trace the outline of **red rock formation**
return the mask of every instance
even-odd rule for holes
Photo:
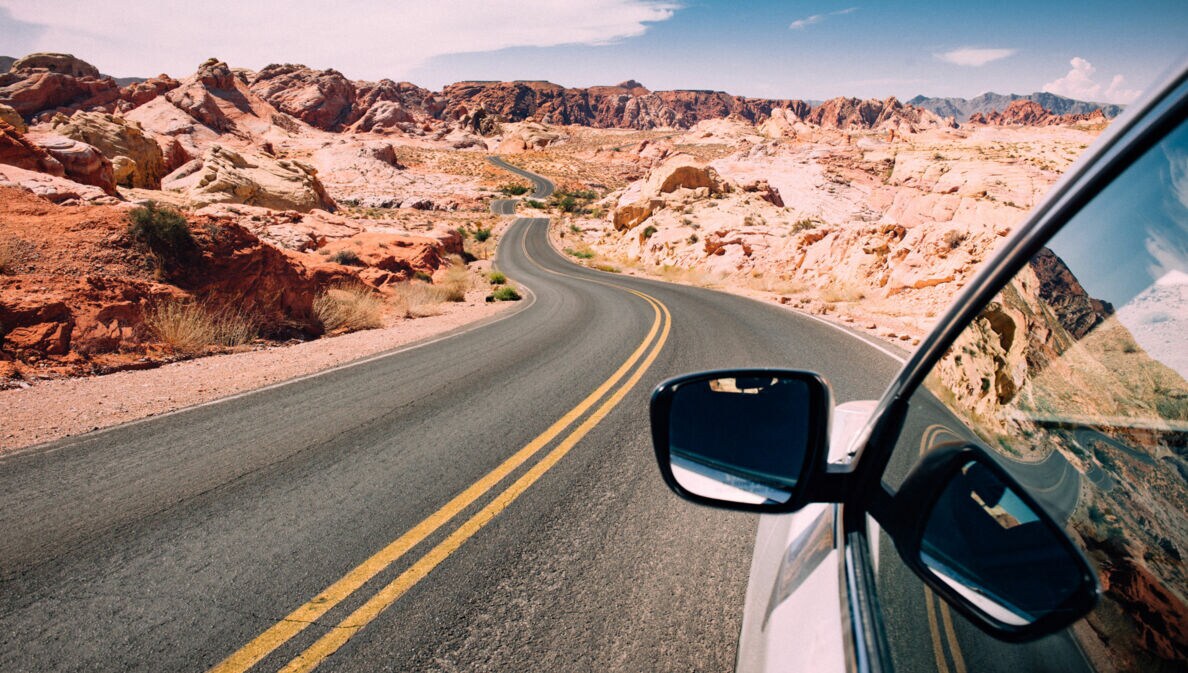
[[[62,177],[65,176],[65,170],[61,163],[52,157],[42,148],[7,123],[0,121],[0,164],[6,164],[25,169]]]
[[[249,85],[250,90],[283,112],[323,130],[337,130],[351,116],[357,94],[354,85],[336,70],[314,70],[302,65],[274,64],[268,66],[255,75]]]
[[[206,126],[217,131],[230,130],[234,125],[218,105],[212,90],[234,92],[235,86],[234,75],[227,64],[212,58],[202,64],[194,76],[188,79],[179,87],[165,94],[165,98],[176,107]]]
[[[66,177],[81,184],[97,186],[110,196],[118,196],[114,175],[113,163],[101,151],[92,145],[63,136],[50,133],[30,134],[29,139],[37,144],[64,167]]]
[[[1013,101],[1001,112],[995,111],[988,114],[976,113],[970,116],[969,122],[973,124],[1004,126],[1040,126],[1069,125],[1077,123],[1106,123],[1107,121],[1103,111],[1099,108],[1087,114],[1056,115],[1049,112],[1038,103],[1034,101],[1020,99]]]
[[[142,82],[134,83],[124,87],[120,91],[120,99],[128,104],[127,109],[138,107],[180,86],[180,82],[165,74],[161,74]]]
[[[412,131],[427,119],[436,118],[443,112],[445,106],[432,92],[407,82],[395,82],[385,79],[376,83],[366,82],[355,82],[356,98],[348,123],[351,131],[383,131],[393,129]]]

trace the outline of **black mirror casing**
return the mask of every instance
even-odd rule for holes
[[[1098,579],[1089,562],[1067,533],[1011,475],[983,449],[972,444],[957,443],[938,447],[922,458],[905,480],[894,497],[889,513],[876,517],[892,535],[898,552],[906,565],[930,588],[982,630],[999,639],[1010,642],[1030,641],[1064,629],[1090,612],[1096,604],[1100,594]],[[980,473],[992,477],[1010,493],[1018,509],[1034,515],[1034,523],[1043,528],[1038,530],[1053,546],[1044,550],[1057,564],[1033,564],[1019,570],[1040,577],[1058,564],[1064,571],[1064,583],[1071,587],[1066,597],[1034,621],[1020,624],[1009,623],[988,613],[944,580],[924,560],[924,537],[940,499],[971,464],[975,462]]]
[[[705,371],[674,377],[659,384],[651,396],[650,413],[653,443],[660,472],[667,486],[682,498],[698,504],[717,508],[766,513],[794,512],[805,505],[826,462],[829,437],[829,419],[833,405],[832,392],[827,382],[815,372],[778,369],[739,369]],[[675,398],[683,387],[731,379],[739,380],[776,380],[804,385],[805,404],[803,409],[791,410],[803,419],[804,460],[796,474],[783,474],[792,485],[786,502],[753,503],[713,498],[690,491],[674,474],[670,439],[673,433],[671,418]],[[719,419],[724,424],[746,420],[735,417]]]

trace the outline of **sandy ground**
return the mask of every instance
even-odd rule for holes
[[[159,415],[324,370],[374,354],[442,334],[495,315],[519,305],[515,302],[485,303],[484,291],[471,292],[467,302],[442,305],[439,315],[398,322],[392,326],[303,343],[240,353],[220,355],[173,363],[151,370],[121,372],[103,376],[42,381],[29,387],[0,391],[0,453],[80,434],[155,415]]]

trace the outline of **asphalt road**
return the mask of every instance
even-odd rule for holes
[[[646,415],[647,393],[662,378],[691,370],[732,366],[778,366],[815,369],[831,380],[838,401],[876,398],[899,364],[851,334],[783,309],[719,293],[576,268],[547,245],[544,219],[518,219],[501,239],[497,266],[528,292],[513,312],[448,336],[285,385],[0,457],[0,671],[203,671],[227,661],[227,670],[297,670],[318,663],[318,671],[507,670],[722,671],[733,666],[755,524],[750,516],[698,508],[667,493],[653,464]]]

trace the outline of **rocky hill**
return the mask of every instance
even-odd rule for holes
[[[1112,119],[1123,111],[1124,106],[1102,103],[1080,101],[1045,92],[1037,92],[1025,95],[988,92],[971,99],[948,97],[928,97],[919,95],[909,100],[908,105],[929,110],[943,117],[952,117],[961,122],[976,114],[988,115],[996,112],[1001,113],[1014,101],[1022,100],[1035,102],[1048,112],[1055,115],[1070,115],[1089,114],[1096,110],[1100,109],[1106,118]]]
[[[335,69],[319,70],[296,64],[273,64],[257,72],[235,69],[212,58],[192,79],[217,92],[240,88],[282,114],[321,130],[336,132],[391,132],[419,135],[462,127],[480,136],[496,135],[499,122],[533,121],[546,124],[646,130],[659,128],[688,129],[705,120],[735,118],[757,125],[776,117],[780,123],[805,123],[826,128],[865,129],[901,126],[932,128],[966,120],[971,113],[1002,112],[1008,105],[995,93],[972,100],[915,98],[911,101],[837,98],[815,104],[800,100],[750,98],[712,90],[652,91],[633,79],[611,86],[571,88],[545,81],[466,81],[448,85],[437,93],[407,82],[351,80]],[[0,75],[0,104],[8,105],[28,121],[45,121],[58,112],[68,114],[78,110],[126,113],[167,94],[174,102],[191,94],[171,92],[181,84],[165,74],[143,81],[117,80],[101,74],[96,67],[64,54],[34,54],[13,62],[11,71]],[[1100,107],[1047,94],[1032,94],[1051,115],[1087,114]],[[227,130],[222,119],[204,119],[203,107],[211,98],[202,96],[180,106],[204,124],[220,131]],[[1101,114],[1111,118],[1121,108],[1105,105]],[[221,63],[218,77],[201,73]]]
[[[969,124],[985,124],[1001,126],[1041,126],[1070,125],[1079,123],[1098,124],[1105,124],[1107,120],[1101,108],[1085,114],[1052,114],[1035,101],[1025,100],[1017,100],[1010,103],[1002,112],[975,113],[969,117]]]

